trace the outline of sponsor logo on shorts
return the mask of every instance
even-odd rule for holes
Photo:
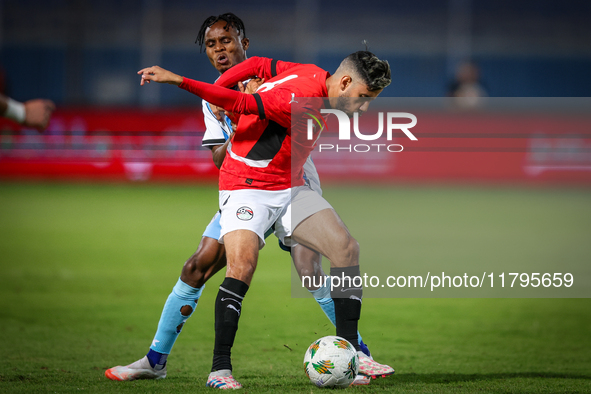
[[[246,221],[251,220],[254,214],[252,209],[248,207],[241,207],[237,210],[236,214],[238,219]]]

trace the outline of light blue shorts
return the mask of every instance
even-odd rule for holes
[[[218,210],[206,228],[203,234],[204,237],[207,237],[212,238],[217,240],[220,238],[221,232],[220,218],[221,216],[220,212]]]

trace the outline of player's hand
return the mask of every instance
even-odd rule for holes
[[[225,110],[222,108],[209,103],[210,105],[211,110],[213,114],[219,122],[224,122],[225,120]]]
[[[34,99],[25,102],[25,120],[24,125],[29,127],[33,127],[42,130],[46,129],[48,125],[52,113],[55,109],[55,105],[52,101],[45,99]]]
[[[256,77],[247,82],[245,86],[242,82],[238,82],[238,85],[239,89],[242,93],[251,94],[255,93],[260,86],[264,83],[264,79],[263,79]]]
[[[252,78],[245,86],[242,82],[238,82],[239,89],[242,93],[251,94],[255,93],[259,86],[264,83],[264,79],[258,78]],[[214,105],[210,103],[210,107],[213,114],[219,122],[225,122],[225,115],[232,116],[232,113],[226,111],[222,108]],[[236,124],[232,121],[232,127],[235,132],[236,129]]]
[[[183,77],[173,73],[158,66],[154,66],[145,68],[137,72],[138,75],[141,75],[141,79],[140,84],[142,87],[145,83],[149,83],[152,81],[160,83],[165,83],[172,84],[177,86],[181,84],[183,80]]]
[[[234,113],[226,110],[221,107],[216,106],[210,103],[210,107],[213,114],[219,122],[226,122],[225,117],[227,116],[232,119],[234,117]]]

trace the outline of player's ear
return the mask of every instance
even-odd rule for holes
[[[241,42],[242,44],[242,46],[245,52],[248,49],[249,45],[249,39],[245,37],[246,38],[243,38]]]
[[[341,91],[346,91],[349,86],[350,86],[352,82],[352,78],[350,76],[346,75],[345,75],[340,79],[339,83],[340,83],[339,87]]]

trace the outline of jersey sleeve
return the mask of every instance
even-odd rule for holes
[[[218,121],[211,110],[209,103],[203,99],[202,108],[206,128],[201,145],[211,149],[214,146],[221,145],[225,143],[231,133],[231,125],[228,124],[227,117],[225,122]]]
[[[274,71],[275,75],[273,77],[301,64],[295,63],[282,61],[278,60],[273,60],[276,62],[274,66],[272,63],[271,68],[273,74]]]
[[[258,103],[252,95],[243,93],[227,88],[198,81],[183,77],[183,80],[179,87],[192,93],[213,104],[221,107],[231,112],[242,114],[255,114],[259,113]]]
[[[226,71],[216,80],[215,84],[221,86],[229,88],[236,86],[240,82],[253,77],[267,78],[267,75],[270,75],[272,59],[261,57],[252,57],[232,67]]]
[[[298,97],[299,93],[297,89],[280,88],[276,87],[268,91],[253,94],[258,104],[258,114],[261,119],[270,119],[282,126],[287,128],[291,128],[291,104],[290,104],[292,97]]]
[[[244,80],[256,77],[263,78],[266,80],[270,79],[289,69],[299,65],[298,63],[291,63],[263,57],[252,57],[232,67],[223,73],[214,84],[229,88],[233,87]]]

